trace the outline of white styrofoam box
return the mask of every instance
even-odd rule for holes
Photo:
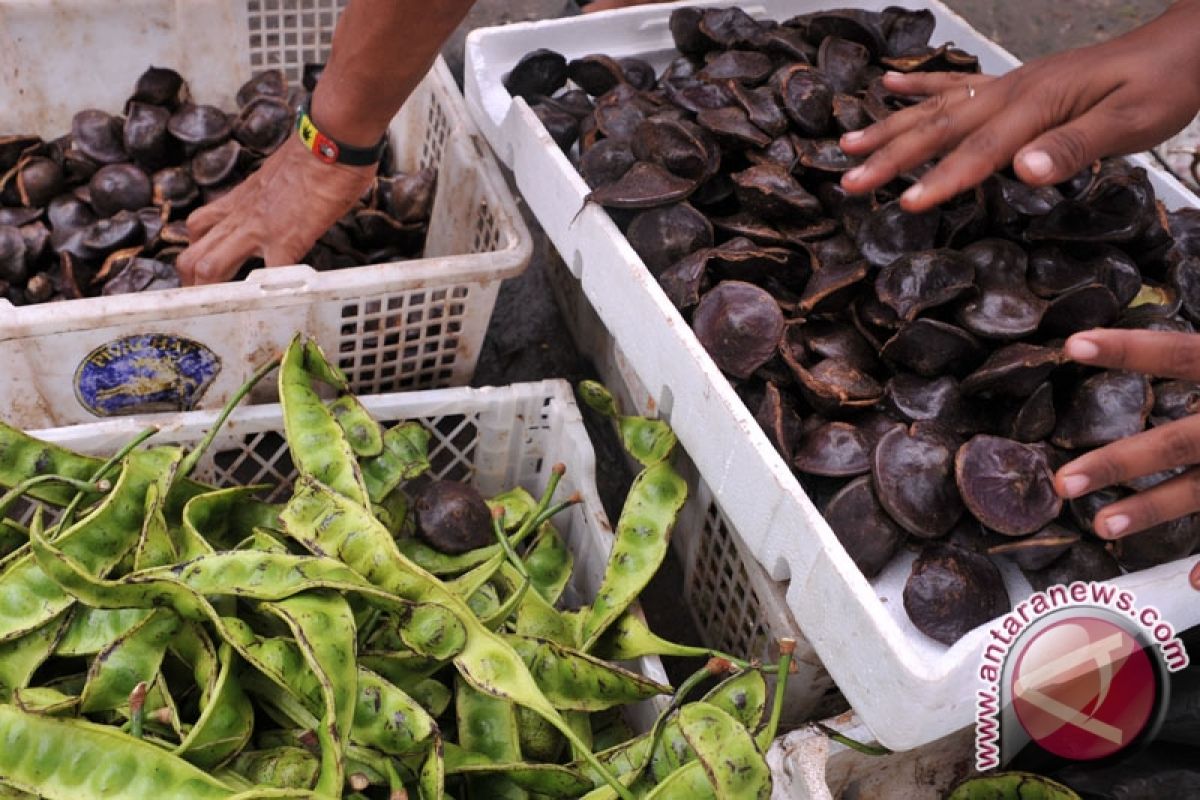
[[[116,397],[130,402],[129,414],[220,407],[261,361],[283,349],[298,329],[314,336],[346,372],[356,393],[371,393],[464,384],[471,380],[501,280],[522,272],[532,254],[528,232],[491,153],[466,114],[461,94],[440,58],[389,126],[395,168],[409,172],[429,166],[438,169],[438,183],[423,259],[319,273],[306,265],[258,270],[242,282],[15,308],[0,298],[0,417],[25,428],[93,421],[77,372],[89,369]],[[194,100],[232,110],[237,88],[255,72],[279,66],[298,85],[304,63],[325,61],[341,0],[58,0],[0,0],[0,133],[35,133],[51,139],[70,131],[72,113],[91,106],[119,113],[138,76],[150,65],[177,67],[191,84]],[[273,388],[265,387],[254,401],[274,400]],[[126,372],[107,366],[113,353]]]
[[[1200,190],[1200,117],[1196,117],[1183,131],[1154,150],[1156,153],[1183,184],[1194,190]]]
[[[615,342],[655,409],[669,420],[741,544],[754,555],[774,581],[788,581],[785,599],[797,624],[853,707],[883,744],[898,751],[919,746],[971,722],[984,626],[947,648],[917,633],[904,613],[901,596],[908,565],[896,563],[872,583],[863,578],[784,462],[604,209],[583,204],[589,188],[522,99],[512,99],[501,80],[525,52],[551,46],[570,58],[592,53],[643,57],[661,69],[674,49],[666,21],[678,3],[629,9],[585,17],[478,30],[468,37],[466,80],[467,106],[503,162],[515,171],[516,184]],[[1189,562],[1182,561],[1123,577],[1118,583],[1138,591],[1142,603],[1158,605],[1179,628],[1200,622],[1200,607],[1185,590]],[[1005,72],[1020,63],[939,2],[925,2],[937,19],[934,41],[950,41],[978,55],[985,73]],[[1145,156],[1133,156],[1134,163],[1147,168],[1159,196],[1170,209],[1199,202],[1182,185]],[[777,19],[836,5],[828,0],[756,0],[741,6],[752,15]],[[1028,585],[1009,570],[1009,589],[1015,600],[1029,593]],[[891,0],[861,0],[855,6],[882,10]],[[693,5],[724,6],[729,2],[700,2]]]
[[[374,418],[388,426],[407,419],[420,422],[431,432],[430,457],[435,477],[470,482],[488,497],[520,485],[537,497],[544,491],[555,463],[567,466],[555,497],[579,493],[583,501],[553,519],[574,557],[574,569],[566,600],[575,603],[591,602],[601,585],[613,540],[612,528],[597,494],[594,452],[569,385],[559,380],[478,389],[456,388],[360,397]],[[280,407],[275,404],[239,407],[232,415],[195,471],[196,478],[219,486],[265,484],[272,487],[266,497],[280,503],[290,496],[297,475],[287,450]],[[214,422],[216,411],[195,412],[119,419],[34,431],[31,435],[89,455],[108,456],[152,423],[161,429],[147,444],[194,444],[203,438]],[[648,701],[628,708],[632,724],[647,731],[657,715],[659,703]],[[669,683],[660,659],[646,656],[630,666],[641,674],[661,683]]]
[[[676,457],[681,472],[690,490],[671,541],[684,571],[683,597],[690,616],[706,646],[743,658],[773,662],[779,657],[775,645],[781,637],[798,637],[798,626],[787,605],[784,585],[771,579],[742,543],[694,464],[681,453]],[[584,296],[579,282],[570,275],[560,258],[552,258],[547,273],[558,306],[578,350],[592,361],[602,382],[613,392],[625,412],[653,416],[658,412],[654,400],[631,369],[625,356]],[[835,714],[845,708],[845,700],[808,642],[799,636],[794,657],[795,670],[788,684],[782,729],[789,730],[811,720]]]
[[[958,783],[974,775],[973,731],[964,728],[913,750],[878,755],[867,754],[837,742],[815,727],[809,727],[778,738],[766,755],[774,778],[772,800],[834,800],[839,797],[860,800],[943,800]],[[870,732],[852,712],[823,722],[827,727],[858,742],[874,745]]]

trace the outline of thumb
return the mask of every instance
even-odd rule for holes
[[[1096,111],[1090,111],[1080,117],[1045,133],[1017,152],[1012,165],[1018,177],[1025,183],[1036,186],[1055,184],[1066,180],[1077,174],[1098,159],[1117,151],[1119,146],[1111,120]]]

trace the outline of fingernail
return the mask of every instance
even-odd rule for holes
[[[845,179],[852,181],[858,181],[865,177],[866,171],[865,166],[860,166],[852,169],[845,174]]]
[[[895,71],[886,71],[883,77],[886,79],[897,79],[902,77],[903,73]]]
[[[1065,497],[1068,499],[1079,497],[1087,492],[1090,482],[1089,478],[1084,475],[1076,474],[1063,478],[1062,483]]]
[[[1100,355],[1100,348],[1096,343],[1088,339],[1084,338],[1073,337],[1067,341],[1064,349],[1067,356],[1073,360],[1082,361],[1087,361],[1095,359]]]
[[[904,192],[901,199],[911,204],[917,202],[924,192],[924,187],[919,183],[913,185]]]
[[[1192,587],[1198,591],[1200,591],[1200,564],[1196,567],[1194,567],[1190,575]]]
[[[1034,150],[1021,155],[1021,161],[1024,167],[1033,177],[1041,179],[1048,178],[1053,174],[1054,168],[1054,163],[1051,157],[1046,152],[1038,150]]]
[[[861,131],[852,131],[845,133],[842,137],[842,142],[845,144],[852,144],[860,140],[864,137],[864,133]]]
[[[1105,520],[1103,524],[1108,538],[1117,538],[1131,526],[1131,520],[1129,516],[1122,514],[1118,514],[1112,516]]]

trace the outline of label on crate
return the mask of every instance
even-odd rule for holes
[[[140,334],[113,340],[95,349],[84,358],[75,372],[75,389],[77,398],[84,407],[97,416],[111,416],[192,410],[221,370],[220,358],[204,345],[186,338],[167,334]]]

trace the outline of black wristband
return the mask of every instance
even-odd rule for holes
[[[328,164],[340,163],[351,166],[371,166],[377,164],[382,156],[386,145],[386,134],[374,147],[359,147],[336,141],[319,130],[311,118],[310,111],[311,97],[303,102],[297,112],[296,131],[299,139],[316,157]]]

